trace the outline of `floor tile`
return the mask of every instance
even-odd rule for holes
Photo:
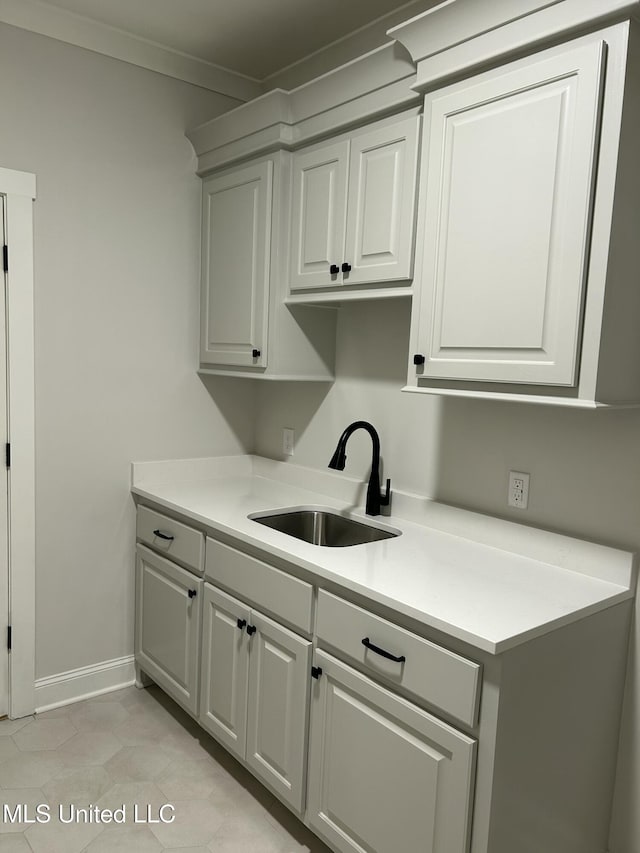
[[[34,720],[33,715],[15,720],[4,719],[6,720],[0,720],[0,737],[8,736],[12,735],[26,725]]]
[[[180,799],[206,799],[219,785],[220,777],[215,764],[209,757],[199,759],[173,762],[156,778],[156,784],[165,795],[169,801]]]
[[[19,833],[18,834],[0,835],[0,853],[33,853],[32,849],[26,840],[23,834]]]
[[[102,809],[108,808],[112,810],[124,808],[126,821],[126,825],[134,825],[136,817],[143,821],[148,813],[153,816],[157,816],[160,808],[168,802],[166,797],[153,782],[129,782],[112,785],[96,803]],[[117,825],[109,827],[115,829]]]
[[[12,737],[0,737],[0,763],[18,752],[18,749],[14,742]]]
[[[3,789],[0,798],[0,806],[8,806],[9,814],[3,808],[0,814],[0,834],[6,834],[21,833],[32,825],[29,821],[35,821],[37,817],[36,808],[41,805],[47,805],[47,799],[42,790],[38,788]],[[20,823],[19,818],[24,818]],[[16,819],[14,823],[12,818]]]
[[[225,814],[213,804],[205,800],[178,800],[172,803],[175,809],[175,819],[173,823],[157,824],[150,826],[152,832],[164,847],[169,848],[195,846],[206,846],[225,821]]]
[[[0,853],[176,853],[329,853],[328,849],[238,762],[156,686],[143,690],[128,688],[11,723],[0,721],[0,786],[5,802],[30,806],[33,811],[40,803],[50,803],[51,823],[33,825],[20,832],[17,824],[0,827]],[[68,819],[71,807],[95,806],[102,809],[124,809],[125,823],[61,822],[60,817]],[[174,823],[159,823],[160,808],[166,805],[175,807]]]
[[[25,752],[19,752],[2,762],[0,776],[0,788],[6,789],[17,788],[40,788],[65,769],[65,763],[57,751]]]
[[[44,785],[43,790],[48,800],[52,805],[67,804],[74,804],[80,806],[85,806],[96,803],[101,796],[113,785],[113,780],[103,766],[84,766],[75,768],[70,768],[63,771]]]
[[[14,742],[21,751],[55,750],[77,733],[77,729],[68,718],[50,719],[37,719],[19,730],[13,737]]]
[[[147,827],[139,827],[123,826],[107,831],[102,832],[86,847],[86,853],[133,853],[161,853],[162,849],[161,845]]]
[[[104,767],[115,782],[151,781],[163,772],[171,762],[170,756],[157,746],[142,746],[124,747],[105,763]]]
[[[70,719],[78,731],[104,732],[111,731],[130,717],[124,707],[118,702],[84,702],[79,704],[70,712]]]
[[[85,765],[100,765],[105,763],[123,747],[117,736],[109,732],[81,732],[75,735],[57,750],[57,754],[61,755],[67,763],[78,766]]]

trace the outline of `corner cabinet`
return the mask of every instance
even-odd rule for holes
[[[353,133],[295,152],[293,156],[291,247],[289,287],[293,297],[298,292],[321,288],[342,287],[341,297],[361,286],[397,282],[406,284],[412,279],[417,157],[420,117],[413,115],[400,120],[387,120]]]
[[[499,395],[587,405],[628,403],[640,401],[637,334],[628,334],[628,311],[638,318],[639,301],[630,271],[637,268],[638,248],[615,237],[623,216],[640,213],[640,204],[619,181],[632,144],[631,135],[638,127],[638,104],[622,104],[628,63],[637,66],[637,43],[628,53],[630,29],[627,22],[426,94],[420,211],[417,295],[414,305],[408,386],[426,391]]]
[[[335,317],[327,312],[322,313],[285,306],[281,268],[286,254],[290,157],[288,152],[277,153],[218,172],[203,180],[200,372],[256,378],[332,381],[335,341]]]

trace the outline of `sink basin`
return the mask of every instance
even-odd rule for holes
[[[331,547],[344,547],[373,542],[399,536],[401,532],[390,528],[361,522],[331,511],[320,509],[304,509],[300,508],[273,513],[248,516],[251,520],[286,534],[315,545]]]

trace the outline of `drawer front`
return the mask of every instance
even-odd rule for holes
[[[139,541],[143,542],[162,554],[202,575],[204,568],[204,534],[178,521],[144,506],[139,506],[137,513],[137,525],[136,534]]]
[[[220,585],[285,622],[310,635],[312,627],[312,595],[313,589],[311,585],[265,563],[207,537],[205,573],[206,579]]]
[[[402,689],[438,708],[460,721],[472,726],[476,725],[481,675],[481,666],[368,612],[329,593],[319,590],[316,631],[321,645],[328,645],[341,657],[357,662],[366,672]],[[404,660],[391,660],[385,653]]]

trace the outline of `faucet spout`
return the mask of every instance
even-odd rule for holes
[[[381,506],[388,506],[390,502],[390,479],[387,479],[385,494],[381,493],[379,472],[380,454],[380,442],[378,434],[373,425],[365,421],[356,421],[349,425],[342,433],[328,467],[337,470],[344,470],[346,462],[346,444],[351,435],[358,429],[363,429],[368,432],[372,440],[372,461],[370,478],[368,483],[365,510],[367,515],[379,515]]]

